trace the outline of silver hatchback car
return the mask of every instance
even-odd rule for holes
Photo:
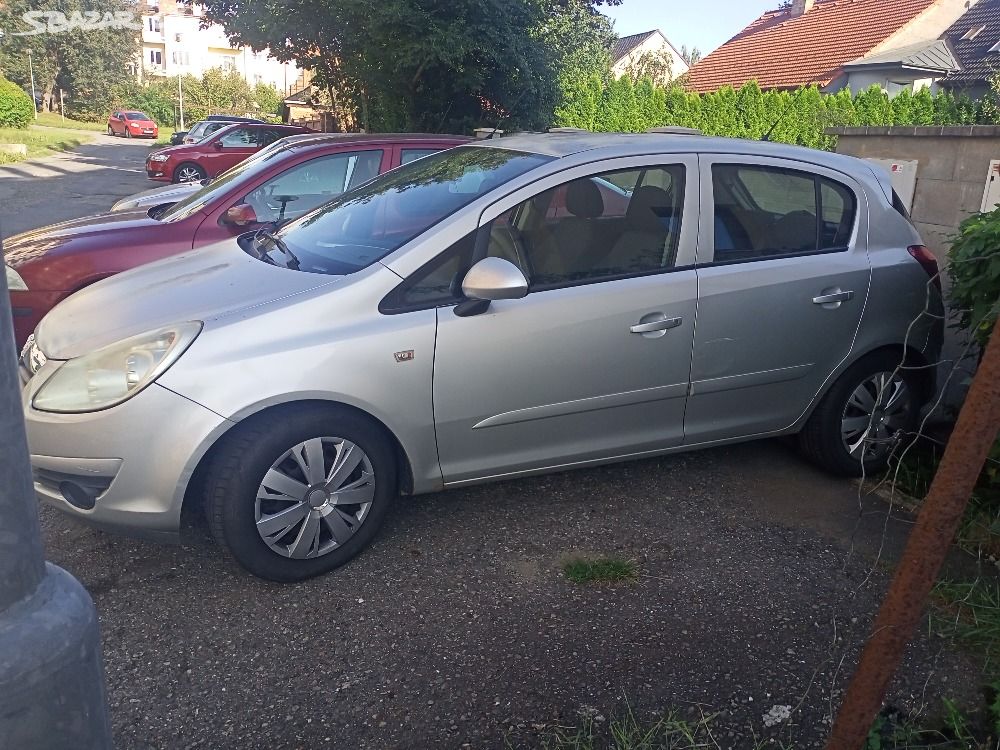
[[[936,264],[902,210],[895,208],[888,176],[853,158],[773,144],[683,135],[520,135],[463,146],[413,162],[368,183],[272,233],[259,232],[120,274],[69,298],[44,319],[22,355],[24,405],[37,494],[65,512],[107,528],[164,537],[178,534],[183,512],[204,513],[216,539],[251,573],[288,582],[318,575],[348,561],[371,541],[395,496],[773,436],[798,434],[805,454],[832,472],[851,475],[878,469],[934,390],[933,368],[943,336]]]

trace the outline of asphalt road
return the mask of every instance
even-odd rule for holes
[[[144,160],[152,145],[148,140],[116,138],[95,132],[93,140],[74,151],[39,160],[0,166],[0,229],[5,237],[37,227],[105,211],[119,198],[158,185],[145,177]],[[44,128],[48,130],[80,137],[81,131]]]
[[[118,748],[533,748],[553,725],[575,724],[583,713],[606,719],[627,706],[642,718],[674,707],[690,715],[717,714],[712,727],[719,748],[752,746],[754,738],[777,737],[797,748],[819,746],[867,632],[910,521],[891,515],[881,499],[860,499],[855,483],[829,478],[803,463],[783,443],[767,442],[399,500],[374,546],[342,570],[303,584],[282,587],[250,578],[207,541],[180,547],[159,546],[98,533],[43,507],[42,524],[49,558],[78,577],[93,595],[101,620],[114,730]],[[78,157],[0,171],[0,222],[23,228],[101,208],[120,195],[147,185],[134,171],[146,149],[137,144],[101,138]],[[936,710],[942,697],[976,700],[976,664],[939,641],[922,637],[910,649],[889,700],[906,711]],[[561,575],[561,562],[578,553],[617,555],[637,561],[641,576],[635,584],[591,587],[572,585]],[[792,706],[792,723],[767,729],[761,718],[774,705]]]

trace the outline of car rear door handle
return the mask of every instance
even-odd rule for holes
[[[854,291],[836,291],[831,293],[823,294],[812,299],[813,303],[817,305],[823,305],[843,302],[852,300],[854,296]]]
[[[668,318],[662,317],[660,319],[634,325],[630,327],[630,332],[634,334],[645,334],[664,331],[678,327],[683,323],[682,318]]]

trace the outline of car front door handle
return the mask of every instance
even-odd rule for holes
[[[630,332],[634,334],[646,334],[666,331],[673,328],[679,327],[683,322],[682,318],[671,318],[661,317],[657,319],[647,322],[637,324],[630,327]]]
[[[854,297],[854,291],[842,291],[837,289],[813,298],[813,303],[817,305],[831,305],[836,304],[838,307],[840,303],[852,300]]]

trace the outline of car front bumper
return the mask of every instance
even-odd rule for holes
[[[172,178],[172,168],[167,168],[165,162],[146,162],[146,173],[148,178],[159,181],[171,182]]]
[[[22,395],[36,496],[42,501],[82,521],[113,532],[165,541],[177,540],[181,527],[181,508],[189,480],[205,451],[232,423],[208,409],[154,383],[125,403],[102,411],[83,414],[56,414],[37,411],[30,406],[31,399],[59,364],[49,362],[25,385]]]

